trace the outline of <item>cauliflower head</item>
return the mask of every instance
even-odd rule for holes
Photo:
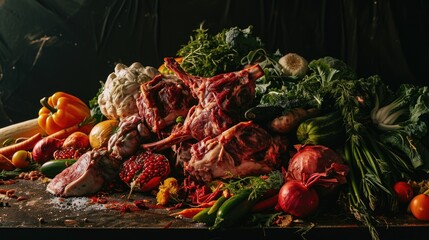
[[[140,63],[136,62],[128,67],[122,63],[118,63],[115,67],[114,72],[110,74],[107,78],[102,91],[98,97],[98,103],[102,113],[106,118],[120,120],[128,116],[138,113],[138,109],[136,105],[136,100],[140,94],[140,85],[151,80],[158,74],[160,74],[156,68],[149,66],[144,66]]]

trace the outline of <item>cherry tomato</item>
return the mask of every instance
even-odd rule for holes
[[[425,194],[417,194],[411,201],[409,207],[411,212],[416,219],[424,221],[429,221],[429,196]]]
[[[414,191],[412,187],[408,182],[403,181],[399,181],[394,184],[393,189],[397,197],[399,203],[409,203],[414,196]]]
[[[13,155],[11,159],[12,163],[16,168],[20,168],[22,169],[28,167],[31,161],[31,153],[25,150],[17,150]]]

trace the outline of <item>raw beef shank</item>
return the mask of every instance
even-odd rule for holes
[[[221,133],[244,119],[244,112],[250,105],[254,99],[255,95],[256,80],[264,74],[263,70],[259,65],[255,65],[240,71],[222,74],[207,78],[200,77],[187,74],[173,58],[165,58],[165,65],[190,88],[193,96],[198,100],[198,104],[192,107],[189,111],[183,124],[172,132],[170,136],[161,140],[156,142],[143,144],[143,148],[154,151],[166,149],[180,142],[190,139],[202,140],[207,137],[215,137]]]
[[[197,104],[197,100],[192,95],[191,91],[187,85],[185,85],[183,81],[173,75],[164,76],[162,75],[157,75],[152,80],[141,85],[141,93],[136,102],[137,107],[139,110],[139,114],[145,121],[150,130],[161,138],[162,136],[162,131],[168,127],[174,125],[176,122],[176,118],[180,116],[185,117],[191,107]]]
[[[190,151],[191,159],[184,163],[185,169],[185,173],[205,182],[209,182],[217,178],[225,179],[230,178],[264,174],[268,173],[277,168],[281,165],[282,160],[281,155],[286,156],[287,142],[285,139],[274,138],[264,129],[250,121],[247,122],[241,122],[225,131],[215,138],[208,137],[192,145]]]

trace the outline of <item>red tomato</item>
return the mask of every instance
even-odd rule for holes
[[[410,203],[409,207],[411,212],[416,219],[425,221],[429,221],[429,196],[425,194],[419,194],[413,198]]]
[[[414,196],[414,191],[412,187],[408,182],[403,181],[399,181],[397,182],[396,182],[393,188],[399,202],[402,203],[409,203]]]

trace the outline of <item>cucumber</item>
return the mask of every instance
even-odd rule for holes
[[[308,119],[301,123],[298,127],[296,132],[297,136],[297,140],[302,144],[306,144],[321,145],[333,148],[338,146],[344,143],[346,139],[346,134],[344,125],[343,120],[341,114],[337,111],[335,111],[324,115]]]
[[[56,160],[51,160],[44,163],[42,165],[40,168],[40,172],[45,176],[49,178],[54,178],[54,177],[65,169],[74,164],[77,160],[78,159],[54,159]]]

